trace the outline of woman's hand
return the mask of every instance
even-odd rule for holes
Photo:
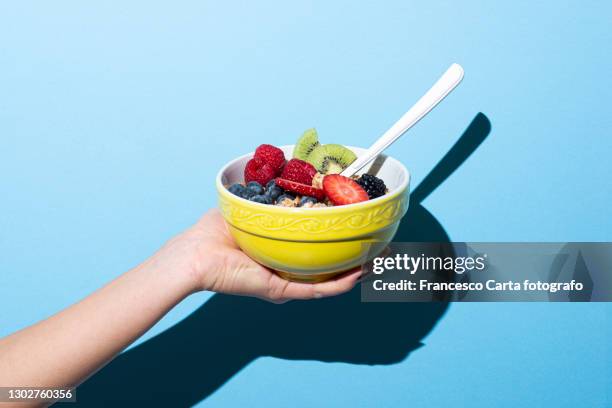
[[[360,274],[357,270],[332,281],[315,284],[296,283],[285,281],[269,270],[250,259],[234,243],[219,212],[215,210],[208,213],[195,225],[171,240],[153,256],[79,302],[39,323],[0,339],[0,385],[19,387],[44,387],[78,385],[145,332],[173,307],[191,293],[202,290],[254,296],[280,303],[292,299],[308,299],[339,294],[353,288]]]
[[[355,284],[360,275],[359,269],[345,274],[338,278],[327,282],[312,284],[290,282],[283,279],[270,270],[252,260],[238,248],[230,235],[224,220],[218,210],[212,210],[207,213],[192,227],[171,240],[150,260],[157,263],[166,270],[177,270],[184,274],[190,281],[194,291],[204,290],[241,295],[253,296],[279,303],[293,299],[309,299],[336,295],[350,290]]]

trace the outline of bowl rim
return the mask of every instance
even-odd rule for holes
[[[260,208],[289,214],[314,213],[322,213],[342,212],[361,209],[376,205],[381,202],[390,200],[400,195],[407,189],[410,184],[411,175],[409,171],[403,163],[391,156],[383,154],[388,159],[392,160],[399,165],[399,169],[403,172],[405,176],[403,181],[399,186],[380,197],[362,202],[338,206],[314,208],[288,207],[258,203],[237,196],[231,193],[222,182],[222,178],[226,170],[232,165],[239,161],[253,156],[255,152],[252,152],[239,156],[231,160],[221,167],[217,174],[215,183],[218,193],[242,203]],[[353,146],[345,146],[350,149],[354,149],[365,150],[365,148]],[[293,147],[296,145],[284,145],[278,147],[284,149]]]

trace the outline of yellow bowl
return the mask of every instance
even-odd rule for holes
[[[408,210],[410,173],[398,160],[386,156],[379,157],[372,165],[361,171],[376,175],[384,180],[389,190],[384,196],[361,203],[327,208],[289,208],[252,202],[234,195],[227,190],[228,185],[243,181],[243,173],[246,163],[254,154],[250,153],[233,160],[220,169],[216,181],[220,208],[232,235],[242,250],[254,260],[276,271],[281,276],[290,280],[306,282],[316,282],[323,281],[366,262],[368,257],[376,256],[391,241],[397,230],[400,220]],[[285,157],[291,157],[294,146],[284,146]],[[359,156],[366,149],[350,147]]]

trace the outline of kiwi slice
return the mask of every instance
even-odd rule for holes
[[[351,150],[341,145],[335,144],[327,144],[316,147],[308,157],[307,161],[313,165],[318,171],[324,174],[336,174],[340,173],[352,163],[357,157]]]
[[[308,157],[311,153],[316,147],[320,146],[316,129],[313,128],[306,130],[298,140],[294,148],[293,157],[302,160],[306,161]]]

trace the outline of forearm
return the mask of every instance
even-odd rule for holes
[[[79,384],[109,361],[117,354],[145,332],[169,310],[192,292],[193,287],[187,274],[179,270],[173,270],[153,257],[143,264],[121,276],[75,305],[39,323],[0,340],[0,386],[66,386]]]
[[[200,290],[210,290],[225,293],[254,296],[278,302],[294,299],[307,299],[336,295],[352,289],[359,275],[357,271],[327,282],[315,284],[287,282],[240,251],[230,235],[219,211],[210,211],[195,225],[171,240],[151,258],[78,303],[39,323],[0,340],[0,387],[63,387],[79,385],[145,332],[169,310],[192,292]]]

